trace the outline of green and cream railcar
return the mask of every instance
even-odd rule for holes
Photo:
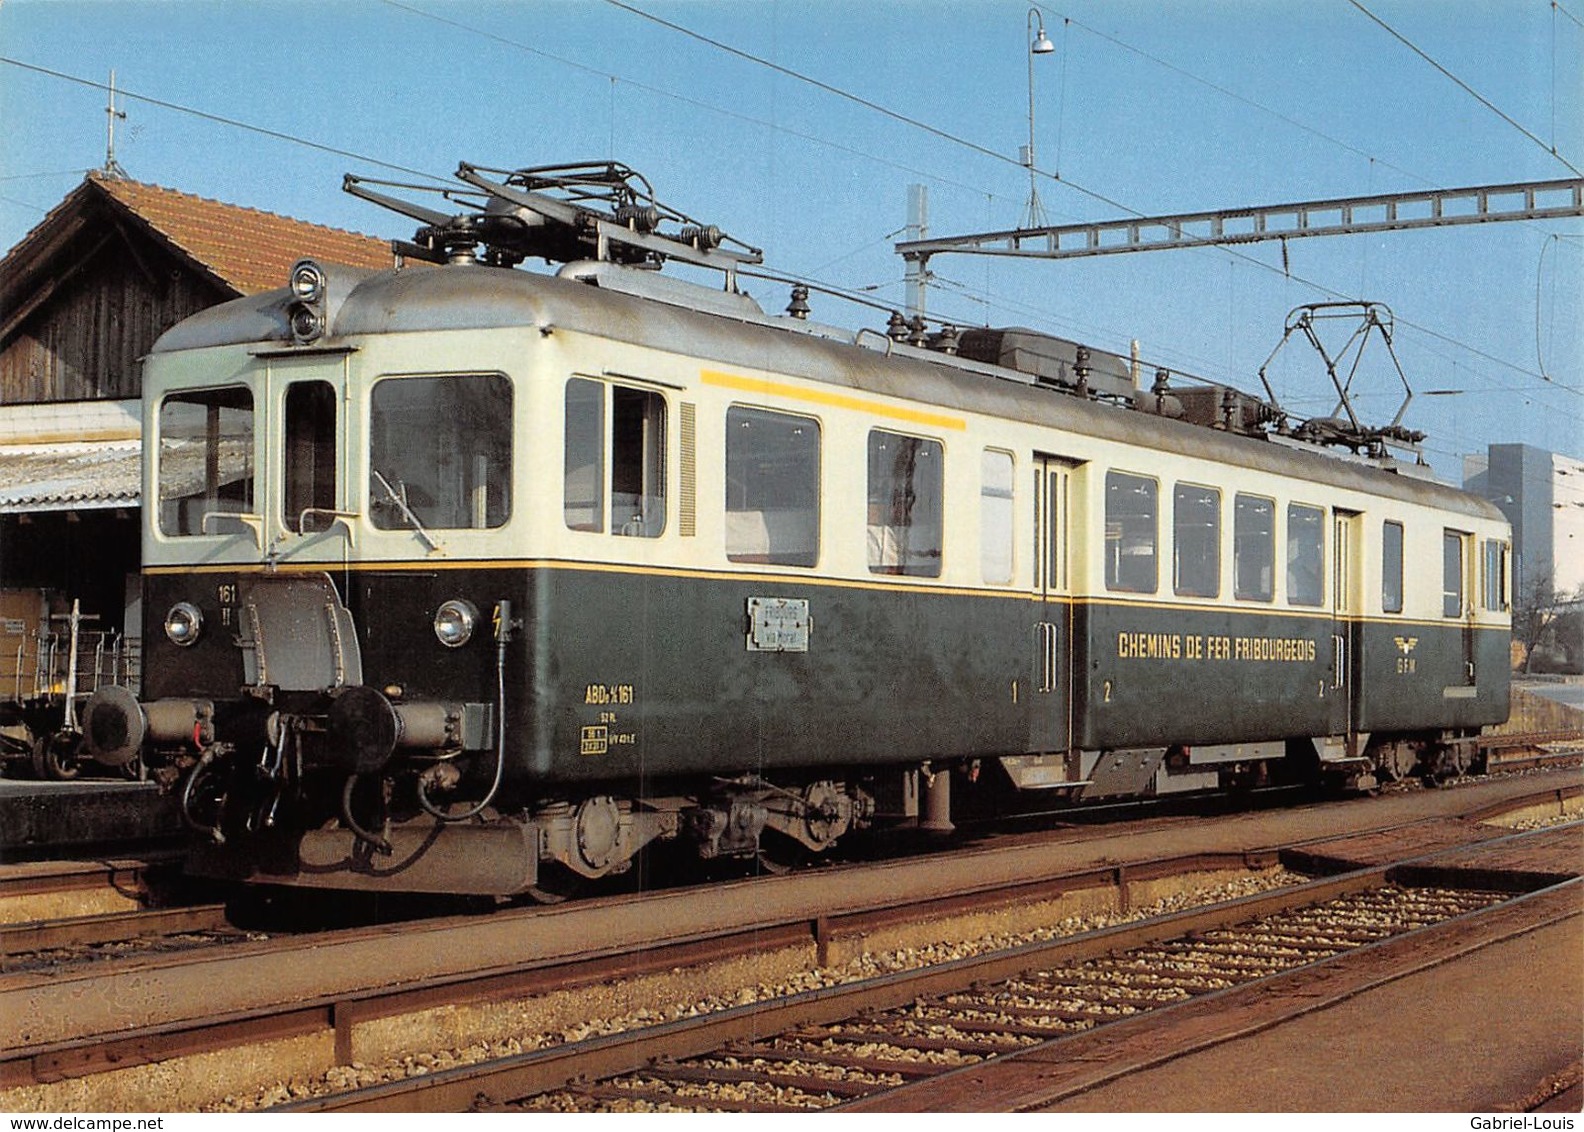
[[[682,286],[616,264],[570,265],[555,277],[473,264],[362,274],[305,263],[290,287],[199,314],[162,337],[146,365],[145,703],[111,691],[87,709],[89,746],[108,763],[143,757],[180,769],[184,812],[211,842],[201,867],[262,880],[325,886],[507,893],[541,888],[552,875],[620,872],[649,841],[682,839],[706,856],[754,854],[766,839],[822,850],[853,829],[886,821],[950,822],[950,784],[1052,792],[1075,800],[1230,787],[1278,774],[1351,782],[1466,768],[1478,729],[1507,715],[1508,528],[1492,506],[1450,488],[1280,440],[1252,438],[1061,392],[1034,374],[765,314],[744,297]]]

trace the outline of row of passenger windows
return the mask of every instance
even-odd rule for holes
[[[1159,486],[1156,479],[1114,470],[1106,476],[1105,584],[1110,591],[1154,593],[1159,589]],[[1222,585],[1222,490],[1185,482],[1173,486],[1171,509],[1172,544],[1171,588],[1179,596],[1219,598]],[[1234,599],[1271,602],[1275,595],[1275,541],[1278,504],[1271,498],[1237,493],[1233,505],[1232,575]],[[1325,602],[1324,581],[1325,511],[1322,507],[1293,503],[1286,507],[1286,597],[1294,605],[1319,607]]]
[[[665,530],[665,401],[659,394],[576,377],[567,383],[564,515],[569,529],[654,538]],[[815,417],[732,404],[725,415],[725,554],[731,562],[813,568],[820,557],[821,431]],[[868,569],[875,574],[940,577],[944,552],[944,450],[940,441],[872,428],[867,437],[865,546]],[[1284,523],[1285,598],[1294,607],[1325,607],[1327,512],[1322,506],[1294,502],[1281,509],[1273,498],[1237,492],[1232,501],[1232,596],[1239,601],[1272,602],[1276,597],[1278,523]],[[1112,592],[1151,594],[1160,592],[1160,487],[1156,478],[1110,470],[1105,479],[1105,586]],[[1171,592],[1180,597],[1222,597],[1223,491],[1206,485],[1175,483],[1171,499]],[[1015,461],[1011,452],[985,447],[980,466],[980,567],[983,582],[1003,586],[1013,581],[1015,539]],[[1386,520],[1382,540],[1382,601],[1385,612],[1403,611],[1403,526]],[[1506,609],[1506,543],[1486,541],[1485,609]],[[1447,533],[1446,616],[1461,616],[1463,534]],[[611,475],[609,522],[605,517],[605,468]]]
[[[370,405],[370,519],[378,529],[492,529],[504,525],[511,512],[513,388],[499,374],[383,379],[373,386]],[[667,524],[667,404],[658,391],[574,376],[565,385],[563,515],[568,529],[629,537],[658,538]],[[812,568],[820,557],[821,430],[814,417],[733,404],[725,416],[724,552],[731,562]],[[1111,592],[1153,594],[1162,590],[1160,558],[1170,553],[1169,592],[1182,597],[1221,598],[1225,501],[1220,488],[1179,481],[1169,489],[1170,548],[1162,546],[1162,485],[1153,477],[1114,469],[1105,475],[1104,584]],[[226,518],[253,511],[253,404],[246,387],[172,394],[160,412],[160,527],[169,535],[219,533]],[[941,577],[944,551],[944,447],[939,441],[876,427],[867,436],[865,561],[873,574]],[[1276,595],[1278,528],[1283,529],[1285,599],[1295,607],[1326,605],[1326,509],[1242,492],[1232,497],[1231,578],[1233,599],[1269,603]],[[326,529],[334,516],[338,398],[327,381],[301,381],[289,386],[285,398],[283,504],[287,522],[302,531]],[[1014,580],[1016,460],[1009,451],[985,447],[980,456],[980,567],[984,583],[1004,586]],[[1382,526],[1381,593],[1384,612],[1403,611],[1404,526],[1389,519]],[[1443,542],[1443,614],[1462,614],[1468,535],[1447,530]],[[1507,543],[1485,539],[1479,579],[1484,609],[1507,609]],[[684,445],[693,447],[691,413],[684,413]]]
[[[666,526],[665,403],[659,394],[576,377],[567,383],[563,512],[567,528],[635,537],[658,537]],[[801,567],[815,567],[820,553],[821,431],[815,418],[734,404],[725,413],[725,554],[731,562]],[[938,441],[877,429],[869,433],[867,459],[867,561],[873,573],[936,577],[942,572],[944,495],[943,448]]]

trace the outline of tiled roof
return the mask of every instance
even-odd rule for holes
[[[239,293],[249,294],[284,286],[291,266],[305,255],[373,270],[392,267],[392,255],[388,240],[305,222],[276,214],[216,201],[154,185],[112,178],[96,172],[88,177],[100,190]]]

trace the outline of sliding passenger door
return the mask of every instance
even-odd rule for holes
[[[1033,663],[1029,686],[1031,695],[1029,750],[1033,752],[1059,752],[1069,749],[1071,728],[1072,634],[1070,521],[1072,465],[1053,457],[1035,458],[1035,518]]]
[[[1461,622],[1460,633],[1461,666],[1448,686],[1463,689],[1474,687],[1476,681],[1475,616],[1474,594],[1478,588],[1472,534],[1446,529],[1443,534],[1443,618]]]

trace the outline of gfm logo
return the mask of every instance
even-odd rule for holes
[[[1398,674],[1412,674],[1416,672],[1417,658],[1412,655],[1418,643],[1418,637],[1411,637],[1395,636],[1394,641],[1400,655],[1396,659],[1396,670]]]

